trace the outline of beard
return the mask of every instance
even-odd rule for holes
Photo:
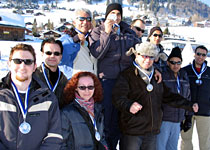
[[[17,75],[15,76],[17,77],[15,77],[18,81],[23,82],[29,79],[27,78],[29,77],[22,78]]]

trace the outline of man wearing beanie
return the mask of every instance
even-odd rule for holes
[[[100,27],[95,27],[92,31],[89,37],[90,47],[90,52],[98,61],[97,66],[98,64],[98,76],[102,84],[104,92],[104,98],[102,103],[105,109],[104,113],[105,117],[105,133],[107,142],[110,150],[115,150],[119,139],[120,135],[118,124],[118,113],[112,103],[112,89],[120,72],[129,67],[132,63],[132,57],[125,55],[127,50],[135,45],[139,40],[136,35],[134,31],[130,28],[128,24],[122,21],[123,17],[123,13],[122,6],[117,3],[113,3],[107,6],[105,17],[105,23],[99,26]]]
[[[153,64],[155,59],[158,55],[157,47],[154,44],[147,42],[135,45],[135,49],[132,50],[135,55],[135,59],[132,66],[120,73],[120,74],[113,90],[113,103],[117,108],[120,112],[119,123],[122,135],[120,141],[120,150],[156,150],[156,139],[157,135],[160,131],[160,128],[162,120],[162,111],[161,107],[163,102],[169,104],[174,107],[180,107],[188,110],[197,112],[198,108],[198,104],[193,104],[189,101],[183,97],[176,93],[171,93],[169,89],[165,86],[163,82],[157,83],[153,74],[154,72],[154,68]]]
[[[177,150],[178,148],[178,142],[180,131],[180,124],[185,118],[185,110],[180,108],[174,108],[166,104],[162,104],[163,115],[162,122],[160,130],[160,134],[158,134],[157,139],[157,150]],[[165,68],[163,72],[162,76],[164,84],[173,92],[181,95],[185,98],[189,100],[190,100],[190,85],[188,79],[187,73],[182,68],[181,70],[182,58],[181,51],[179,47],[174,47],[176,48],[173,48],[169,56],[168,57],[166,70]],[[185,132],[190,129],[192,123],[188,122],[184,122],[186,123],[182,124],[182,128]],[[173,100],[176,101],[176,97],[174,97]],[[190,112],[186,112],[187,117],[189,113]]]

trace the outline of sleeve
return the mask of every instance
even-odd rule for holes
[[[7,149],[3,144],[0,138],[0,150],[7,150]]]
[[[54,100],[53,101],[51,105],[48,113],[49,117],[49,125],[47,134],[45,138],[44,138],[42,143],[40,147],[40,150],[60,150],[61,145],[63,141],[63,138],[61,134],[61,122],[60,113],[58,105],[58,101],[56,99],[55,94],[54,97],[48,97]]]
[[[127,80],[121,75],[120,76],[117,81],[114,88],[113,89],[112,97],[112,101],[115,106],[119,111],[123,111],[131,113],[129,112],[130,108],[134,101],[132,101],[129,99],[128,98],[128,94],[130,89],[129,88],[129,84]]]

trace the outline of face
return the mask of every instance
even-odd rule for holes
[[[154,57],[146,56],[142,56],[138,53],[137,55],[136,53],[136,60],[135,58],[136,63],[144,69],[148,69],[152,66],[154,61]]]
[[[153,33],[149,38],[151,43],[156,44],[156,45],[160,44],[160,43],[162,40],[162,35],[161,31],[157,30],[153,32]]]
[[[167,63],[170,69],[176,74],[178,73],[181,67],[181,59],[177,57],[173,57],[168,61],[167,62]]]
[[[46,43],[43,48],[42,56],[44,60],[46,66],[50,67],[48,68],[54,67],[52,68],[57,68],[57,67],[60,62],[62,58],[61,50],[59,45],[58,44],[50,43]],[[51,56],[50,54],[51,51]]]
[[[14,52],[12,58],[11,62],[10,60],[9,63],[9,68],[11,72],[11,76],[13,80],[17,80],[23,82],[31,79],[32,78],[32,74],[35,70],[36,69],[36,65],[33,61],[32,64],[31,64],[26,65],[24,62],[19,63],[21,64],[16,64],[14,60],[12,59],[20,59],[25,60],[27,59],[34,60],[34,59],[33,55],[28,51],[19,50],[15,51]]]
[[[145,30],[145,24],[142,23],[142,21],[138,20],[133,24],[132,28],[136,33],[139,38],[142,37],[143,33],[142,29],[143,30]]]
[[[111,14],[115,14],[117,18],[116,23],[119,24],[120,23],[122,18],[121,17],[120,11],[118,10],[113,10],[108,14],[107,18],[109,18]]]
[[[77,13],[77,20],[76,18],[73,22],[73,25],[80,31],[85,34],[91,29],[91,22],[90,20],[88,21],[89,20],[85,18],[90,17],[92,17],[86,13],[82,11],[80,11],[78,15]]]
[[[84,77],[79,78],[78,85],[76,91],[78,92],[79,96],[85,100],[89,100],[93,96],[95,88],[94,90],[94,88],[88,89],[89,88],[82,89],[82,87],[94,87],[94,82],[92,78],[88,76]]]
[[[194,58],[195,56],[195,64],[199,66],[201,66],[205,60],[207,56],[207,51],[204,49],[198,48],[196,52]],[[206,56],[203,56],[204,55]]]

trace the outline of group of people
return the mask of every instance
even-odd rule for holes
[[[0,150],[7,150],[52,150],[115,150],[119,141],[119,150],[176,150],[180,131],[182,139],[181,150],[192,150],[192,133],[195,122],[198,133],[200,150],[210,150],[210,130],[209,126],[210,120],[210,93],[207,88],[210,83],[209,70],[206,60],[208,50],[203,46],[198,46],[195,50],[195,60],[188,66],[181,68],[182,58],[180,47],[174,47],[168,57],[164,52],[164,47],[160,44],[163,37],[163,33],[160,27],[153,27],[150,31],[147,41],[142,43],[142,38],[145,28],[145,22],[140,19],[134,19],[130,26],[122,20],[123,16],[122,6],[117,3],[112,3],[107,6],[105,17],[105,22],[96,27],[91,26],[92,16],[90,10],[83,8],[76,10],[73,23],[74,28],[65,32],[63,36],[56,40],[52,38],[43,40],[41,44],[42,64],[37,68],[35,51],[32,46],[25,44],[18,44],[11,49],[8,65],[10,72],[0,81]]]

